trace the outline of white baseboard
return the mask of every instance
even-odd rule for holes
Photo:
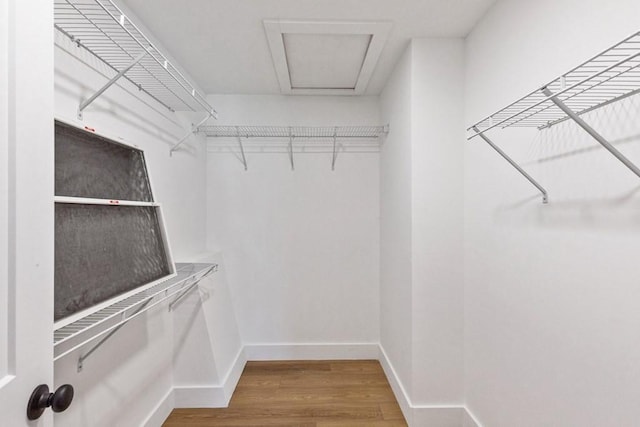
[[[411,426],[413,418],[413,408],[408,395],[404,387],[388,357],[383,347],[379,344],[379,360],[396,398],[407,423]]]
[[[383,347],[380,344],[379,351],[379,360],[409,427],[482,427],[476,419],[464,405],[452,405],[448,406],[442,405],[425,406],[421,405],[414,405],[409,396],[386,353]]]
[[[463,415],[463,427],[483,427],[477,419],[469,409],[465,407],[465,411]]]
[[[254,361],[283,360],[355,360],[378,359],[379,353],[379,343],[325,343],[319,344],[315,343],[301,344],[281,343],[283,344],[249,344],[244,347],[247,360]]]
[[[238,353],[234,362],[220,384],[208,386],[176,386],[173,388],[175,408],[221,408],[227,407],[244,368],[247,359],[244,355],[244,351],[242,347]]]
[[[160,427],[174,408],[183,408],[206,407],[210,408],[227,407],[234,390],[239,380],[247,360],[379,360],[407,422],[410,427],[483,427],[464,405],[440,406],[413,405],[383,347],[376,343],[353,343],[351,344],[255,344],[247,345],[240,349],[233,364],[221,384],[210,386],[178,386],[169,391],[143,424],[144,427]]]
[[[147,418],[142,425],[144,427],[160,427],[164,422],[175,407],[173,389],[170,389],[161,401],[159,402],[151,413]]]
[[[460,406],[453,406],[449,407],[443,406],[415,406],[411,409],[413,413],[411,426],[447,427],[463,427],[463,418],[466,413],[465,407]]]
[[[244,347],[241,347],[238,352],[236,356],[235,360],[224,379],[222,386],[224,391],[225,399],[225,407],[227,406],[231,398],[243,371],[247,361],[247,359]]]

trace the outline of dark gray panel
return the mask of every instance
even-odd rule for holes
[[[91,205],[57,203],[55,207],[55,321],[170,274],[169,264],[164,246],[157,213],[155,207]]]
[[[70,126],[60,122],[56,122],[55,129],[55,195],[76,197],[141,201],[153,201],[142,151],[121,145],[87,131]]]

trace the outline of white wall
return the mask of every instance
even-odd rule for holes
[[[375,357],[378,338],[379,189],[377,153],[342,153],[338,156],[335,171],[331,171],[331,153],[295,154],[295,171],[291,170],[287,153],[269,154],[247,153],[248,171],[244,169],[237,155],[220,153],[211,147],[207,157],[207,180],[208,242],[210,250],[222,250],[242,340],[246,344],[249,358],[344,357]],[[307,125],[378,125],[377,97],[324,97],[236,96],[210,96],[210,100],[222,113],[218,124]]]
[[[640,249],[638,178],[574,125],[567,122],[548,131],[495,131],[488,134],[549,190],[550,204],[542,206],[539,193],[482,141],[472,140],[465,149],[465,394],[467,406],[484,426],[630,426],[639,424],[638,393],[640,345],[636,335],[640,325],[637,256]],[[502,0],[495,5],[466,40],[466,123],[470,124],[554,78],[640,28],[640,3],[634,0],[603,1],[565,0]],[[611,139],[621,151],[640,164],[640,100],[633,99],[584,118]]]
[[[380,98],[381,115],[384,121],[389,123],[390,130],[382,148],[380,159],[380,254],[381,262],[380,267],[380,339],[381,345],[399,380],[405,390],[410,392],[412,385],[412,312],[411,308],[412,288],[412,133],[412,79],[412,49],[409,45],[395,68]],[[403,406],[405,417],[409,418],[410,410],[408,403],[398,399]]]
[[[462,424],[463,348],[462,200],[463,92],[463,41],[459,39],[414,39],[394,71],[381,97],[381,108],[384,121],[389,121],[391,130],[381,155],[381,259],[385,261],[381,265],[381,343],[389,365],[386,369],[409,425],[458,426]]]
[[[463,329],[463,272],[462,268],[463,228],[462,216],[463,202],[463,146],[464,142],[463,121],[463,39],[413,39],[412,44],[413,53],[412,100],[412,213],[413,290],[412,294],[414,361],[413,401],[415,405],[458,404],[462,403]]]
[[[114,74],[91,56],[58,34],[56,38],[55,59],[55,117],[73,122],[80,126],[89,126],[106,135],[135,144],[144,150],[156,200],[162,203],[174,258],[178,261],[188,261],[205,250],[205,147],[203,141],[192,137],[183,149],[169,158],[169,149],[188,129],[189,121],[181,118],[139,92],[127,82],[112,87],[85,110],[83,123],[75,119],[78,103],[103,85]],[[123,426],[142,425],[145,419],[166,396],[172,386],[173,341],[172,320],[164,305],[126,325],[87,360],[81,373],[76,372],[78,353],[73,353],[55,364],[55,385],[66,383],[74,385],[76,393],[73,405],[65,412],[55,416],[56,426]]]

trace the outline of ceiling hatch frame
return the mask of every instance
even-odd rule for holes
[[[391,22],[382,21],[368,22],[346,21],[304,21],[282,20],[264,20],[263,22],[274,66],[282,94],[295,95],[360,95],[364,94],[378,60],[386,42],[392,26]],[[350,36],[355,35],[365,35],[371,37],[354,88],[297,88],[292,85],[285,44],[285,38],[286,34],[340,35]]]

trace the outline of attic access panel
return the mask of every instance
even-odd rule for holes
[[[55,228],[54,319],[58,327],[76,320],[124,298],[131,294],[175,275],[159,204],[153,200],[148,174],[142,151],[79,128],[57,121],[55,125]]]
[[[326,22],[265,20],[264,25],[276,73],[282,93],[302,95],[359,95],[364,93],[385,43],[392,24],[387,22]]]

